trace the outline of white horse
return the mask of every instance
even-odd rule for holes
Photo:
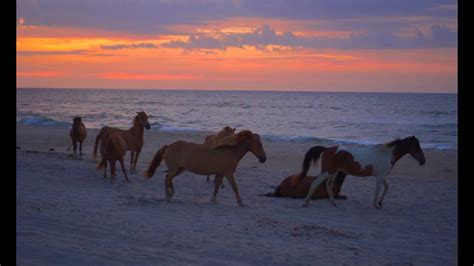
[[[409,154],[422,165],[425,163],[425,158],[418,139],[414,136],[401,139],[397,139],[386,144],[381,144],[371,147],[343,148],[336,146],[328,147],[316,146],[311,148],[306,154],[303,163],[303,170],[300,176],[301,180],[305,178],[308,172],[311,161],[316,162],[321,156],[321,174],[312,182],[311,187],[306,197],[303,207],[307,207],[315,189],[323,182],[327,179],[326,186],[331,203],[336,206],[333,193],[333,188],[334,180],[338,172],[342,172],[348,175],[359,176],[376,176],[376,182],[375,192],[373,204],[376,209],[382,208],[382,204],[389,187],[386,178],[397,161],[406,154]],[[380,188],[383,183],[384,189],[382,195],[378,201],[377,200],[380,193]]]

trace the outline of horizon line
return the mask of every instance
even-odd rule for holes
[[[69,87],[70,88],[62,87],[49,87],[51,88],[43,87],[16,87],[16,89],[35,89],[42,90],[51,89],[74,90],[129,90],[164,91],[195,91],[214,92],[212,91],[221,92],[229,92],[233,91],[240,92],[285,92],[292,93],[290,92],[305,93],[382,93],[391,93],[395,94],[399,93],[422,94],[458,94],[458,91],[452,92],[420,92],[400,91],[396,92],[392,91],[391,92],[369,91],[326,91],[296,90],[265,90],[243,89],[234,89],[230,90],[220,89],[188,89],[184,88],[176,89],[150,88],[103,88],[73,87],[75,88]]]

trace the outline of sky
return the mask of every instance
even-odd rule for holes
[[[166,89],[235,90],[386,92],[424,92],[457,93],[457,40],[458,36],[457,1],[447,0],[350,0],[155,0],[17,0],[16,31],[17,87],[48,88]]]

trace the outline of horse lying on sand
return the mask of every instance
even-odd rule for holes
[[[97,170],[104,168],[104,178],[106,178],[107,162],[109,163],[111,174],[111,183],[116,176],[115,171],[115,164],[117,160],[119,161],[126,180],[128,182],[130,182],[126,173],[124,165],[124,157],[126,153],[127,149],[126,143],[119,134],[118,132],[110,128],[108,128],[102,132],[100,142],[100,153],[102,157],[100,162],[97,166]]]
[[[148,117],[145,112],[141,111],[136,113],[138,114],[134,117],[133,126],[127,130],[124,130],[116,128],[105,126],[102,128],[96,138],[94,146],[93,155],[94,159],[95,159],[99,142],[103,133],[108,130],[111,129],[117,132],[122,138],[125,142],[128,150],[132,151],[131,152],[130,172],[136,171],[136,166],[138,159],[140,153],[144,144],[144,127],[148,130],[150,129],[150,125],[148,121]]]
[[[246,206],[241,199],[235,179],[234,174],[239,162],[249,151],[255,155],[261,163],[266,162],[266,155],[258,134],[254,134],[249,130],[243,130],[238,133],[222,138],[211,145],[193,143],[182,141],[177,141],[171,144],[161,147],[156,153],[145,174],[145,178],[151,178],[154,174],[156,169],[160,164],[163,159],[168,167],[165,183],[166,200],[170,201],[174,193],[174,189],[172,181],[174,177],[180,174],[186,170],[199,175],[216,175],[216,179],[213,196],[210,201],[217,203],[216,196],[223,178],[225,175],[230,183],[236,196],[237,202],[240,207]]]
[[[225,126],[223,129],[216,134],[212,135],[208,135],[205,139],[205,141],[204,143],[211,145],[216,141],[220,139],[221,138],[229,136],[235,133],[236,128],[232,128],[228,126]],[[206,181],[206,183],[208,183],[210,179],[208,174]],[[222,182],[221,187],[224,188],[224,184]],[[214,183],[216,180],[217,179],[214,179]]]
[[[275,197],[305,198],[307,195],[312,183],[316,178],[316,176],[306,176],[302,181],[298,175],[291,175],[284,179],[276,188],[274,192],[272,192],[260,195],[260,196]],[[340,194],[341,189],[346,176],[347,175],[339,171],[334,181],[333,192],[335,199],[339,199],[344,200],[348,198],[345,196]],[[321,183],[313,193],[311,199],[328,199],[329,195],[326,188],[327,179],[322,185]]]
[[[87,133],[85,125],[82,122],[82,118],[80,117],[74,117],[73,120],[73,124],[71,129],[70,130],[69,135],[71,139],[72,143],[68,148],[67,151],[71,150],[71,146],[73,146],[73,151],[76,156],[77,154],[77,144],[79,141],[79,155],[82,156],[82,144],[86,137],[87,137]]]
[[[378,209],[382,208],[384,198],[388,189],[388,185],[386,178],[397,161],[405,155],[409,154],[422,165],[425,163],[425,158],[418,139],[414,136],[402,139],[397,139],[386,144],[381,144],[370,147],[358,147],[344,148],[337,146],[328,147],[318,146],[312,147],[306,154],[303,163],[303,170],[300,176],[302,180],[306,177],[311,161],[315,162],[320,159],[321,167],[321,174],[312,183],[309,191],[306,197],[303,207],[307,207],[311,196],[315,190],[324,180],[328,179],[326,186],[331,203],[335,205],[333,190],[334,180],[338,172],[342,172],[348,175],[359,176],[376,176],[376,184],[373,203],[373,206]],[[380,187],[383,183],[384,190],[379,200]]]

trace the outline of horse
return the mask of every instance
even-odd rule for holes
[[[317,177],[315,176],[306,176],[302,181],[299,174],[295,174],[287,177],[276,187],[274,192],[259,195],[259,196],[276,197],[304,198],[306,197],[310,188],[311,184]],[[336,199],[344,200],[348,197],[344,195],[340,195],[341,188],[346,176],[343,172],[338,172],[334,182],[333,193]],[[311,199],[328,199],[329,195],[327,191],[325,182],[328,182],[326,180],[321,184],[319,185],[312,195]]]
[[[169,202],[174,194],[173,178],[185,171],[200,175],[216,175],[216,180],[212,197],[210,202],[217,203],[216,196],[224,175],[230,183],[236,196],[237,202],[240,207],[246,206],[241,199],[235,179],[234,174],[239,162],[249,151],[257,157],[260,163],[266,162],[266,155],[258,134],[254,134],[249,130],[243,130],[238,133],[232,135],[221,139],[212,145],[192,143],[183,141],[177,141],[171,144],[162,146],[156,153],[150,164],[148,169],[144,174],[146,178],[151,178],[154,174],[156,169],[160,164],[163,159],[168,167],[168,171],[165,181],[165,186],[166,200]]]
[[[136,170],[136,166],[138,159],[140,153],[144,144],[144,128],[148,130],[150,129],[150,125],[148,121],[148,117],[145,112],[141,111],[136,113],[138,114],[134,117],[133,126],[127,130],[124,130],[116,128],[105,126],[102,128],[96,138],[94,146],[93,155],[94,159],[95,159],[99,142],[103,133],[108,130],[111,129],[117,132],[122,137],[125,142],[127,146],[127,151],[130,150],[131,152],[130,173]]]
[[[101,136],[100,143],[100,152],[102,157],[100,162],[97,166],[97,170],[104,168],[104,178],[106,178],[107,162],[108,161],[110,167],[111,175],[111,183],[115,177],[115,164],[117,160],[120,162],[126,181],[130,182],[126,173],[124,165],[124,157],[127,151],[127,144],[119,134],[118,132],[110,128],[105,130]]]
[[[408,153],[421,165],[425,164],[425,157],[420,145],[420,141],[414,136],[401,139],[396,139],[388,143],[375,145],[371,147],[358,147],[344,148],[337,146],[328,147],[320,146],[316,146],[309,149],[305,156],[303,163],[303,169],[300,175],[301,181],[305,178],[309,169],[311,160],[316,163],[321,158],[320,162],[321,166],[321,174],[312,182],[311,187],[305,199],[304,207],[308,206],[310,198],[314,191],[324,180],[328,179],[326,186],[331,203],[336,206],[334,199],[333,191],[334,179],[337,173],[341,172],[348,175],[359,176],[376,176],[376,184],[373,205],[376,209],[381,209],[384,199],[389,187],[387,182],[386,177],[399,159]],[[380,188],[383,183],[384,190],[379,200]]]
[[[69,135],[71,139],[72,143],[68,148],[67,151],[71,150],[71,146],[73,146],[73,151],[76,156],[77,154],[77,142],[79,142],[79,155],[82,156],[82,144],[86,137],[87,137],[87,133],[85,125],[82,122],[82,118],[78,116],[73,118],[73,124],[71,129],[70,130]]]
[[[214,135],[209,135],[205,138],[205,142],[204,143],[211,145],[216,141],[223,137],[226,137],[235,133],[236,128],[232,128],[228,126],[225,126],[223,129],[216,134]],[[206,183],[209,182],[209,174],[207,177]],[[222,189],[224,186],[223,182],[221,185]],[[215,178],[214,181],[216,180]]]

